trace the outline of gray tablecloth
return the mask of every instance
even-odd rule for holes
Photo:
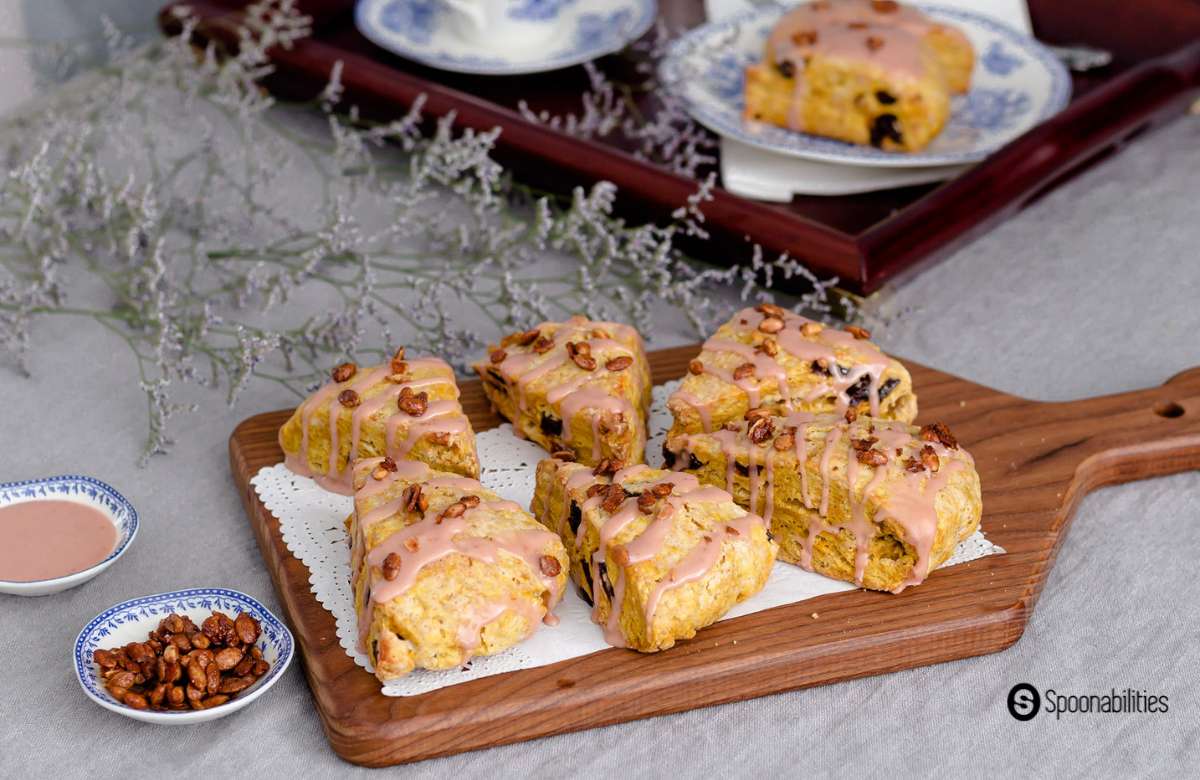
[[[1014,648],[1000,654],[436,760],[394,771],[414,776],[690,776],[715,773],[880,776],[1177,774],[1200,763],[1200,586],[1195,573],[1200,554],[1200,472],[1101,490],[1084,501],[1024,637]],[[89,473],[114,484],[134,502],[144,518],[139,538],[119,565],[81,589],[44,599],[0,598],[0,773],[8,777],[173,776],[204,771],[233,776],[320,776],[355,771],[335,757],[325,740],[298,663],[265,698],[235,716],[195,727],[167,728],[140,724],[93,706],[78,688],[70,663],[71,644],[81,625],[105,607],[137,595],[196,585],[230,585],[279,606],[229,475],[225,440],[241,417],[292,402],[269,383],[253,386],[233,411],[213,404],[179,423],[177,453],[135,467],[145,423],[144,399],[130,388],[133,365],[120,341],[104,330],[57,318],[37,328],[30,380],[0,369],[0,480],[69,472]],[[1152,135],[1047,197],[952,258],[890,292],[882,308],[899,316],[877,337],[890,351],[1004,390],[1040,399],[1069,399],[1151,386],[1200,361],[1200,213],[1196,201],[1200,158],[1200,120],[1184,119]],[[1132,688],[1169,696],[1170,712],[1157,715],[1093,715],[1018,723],[1006,711],[1005,696],[1017,681],[1074,694]]]

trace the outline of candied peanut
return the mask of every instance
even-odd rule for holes
[[[254,678],[242,675],[237,677],[225,678],[222,682],[218,690],[219,694],[234,694],[240,692],[254,683]],[[253,660],[249,664],[253,666]]]
[[[777,333],[783,329],[785,324],[783,320],[777,317],[772,316],[768,316],[761,321],[758,326],[758,330],[764,333],[772,334]]]
[[[776,340],[771,338],[767,338],[755,348],[755,351],[765,354],[771,357],[777,356],[779,352],[778,344]]]
[[[185,699],[185,695],[184,688],[180,686],[171,686],[167,692],[167,701],[170,706],[179,706],[183,704]]]
[[[352,389],[346,388],[339,393],[337,398],[339,403],[344,407],[349,408],[354,408],[360,405],[362,400],[358,393]]]
[[[243,644],[250,645],[257,641],[260,634],[260,627],[258,621],[251,616],[245,613],[239,613],[234,622],[234,629],[237,636]]]
[[[127,671],[122,671],[107,679],[106,685],[111,688],[118,687],[125,689],[132,687],[135,683],[135,677],[134,673]]]
[[[101,649],[97,649],[93,655],[93,659],[97,665],[104,669],[111,669],[117,666],[118,662],[117,657],[110,651]]]
[[[211,640],[202,633],[195,633],[189,638],[194,649],[207,649],[211,644]]]
[[[402,559],[397,553],[393,552],[386,556],[382,566],[382,573],[385,579],[389,581],[393,581],[398,577]]]
[[[192,659],[186,666],[190,686],[194,686],[201,689],[207,686],[207,675],[204,669],[196,659]]]
[[[765,445],[771,438],[774,434],[774,423],[772,419],[768,417],[763,417],[755,420],[750,426],[748,430],[748,436],[752,442],[758,445]]]
[[[211,708],[222,705],[228,701],[230,697],[222,694],[214,694],[216,695],[211,695],[200,702],[200,708],[205,709]]]
[[[345,382],[353,378],[357,372],[357,365],[352,362],[346,362],[335,367],[332,372],[332,379],[337,383]]]
[[[122,698],[122,701],[125,705],[135,709],[142,710],[146,709],[150,706],[145,697],[137,693],[131,692],[126,692]]]
[[[550,577],[556,577],[561,571],[561,563],[556,557],[549,555],[544,555],[539,558],[539,567],[543,575]]]
[[[216,663],[211,663],[206,670],[206,687],[207,693],[211,694],[216,693],[221,678],[220,671]]]
[[[243,658],[244,654],[240,649],[234,648],[224,648],[216,653],[214,660],[216,668],[221,671],[225,671],[234,668]],[[250,640],[245,643],[250,644],[254,640]]]
[[[269,671],[270,665],[264,660],[260,660],[255,662],[252,673],[255,677],[261,677]]]
[[[169,632],[176,634],[184,631],[185,626],[184,621],[178,614],[172,613],[165,620]]]

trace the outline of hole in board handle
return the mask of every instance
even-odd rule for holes
[[[1185,413],[1185,409],[1179,404],[1173,401],[1158,403],[1153,410],[1156,415],[1166,418],[1175,418],[1182,417]]]

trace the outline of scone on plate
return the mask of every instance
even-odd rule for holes
[[[730,421],[740,421],[748,410],[761,408],[784,413],[799,411],[841,414],[852,408],[859,414],[910,422],[917,416],[917,401],[909,373],[901,363],[887,356],[868,340],[869,332],[853,326],[844,330],[830,328],[769,303],[740,311],[705,342],[699,355],[690,364],[688,374],[667,402],[674,419],[670,434],[715,431]]]
[[[351,362],[340,365],[331,371],[331,380],[306,399],[279,431],[279,441],[288,468],[301,475],[312,477],[326,489],[347,495],[352,492],[352,464],[355,459],[388,456],[395,460],[410,459],[424,462],[437,469],[477,478],[480,471],[473,430],[461,406],[453,369],[441,359],[430,357],[406,359],[403,346],[387,364],[360,367]]]
[[[950,115],[950,94],[968,91],[975,57],[968,39],[957,29],[931,20],[918,9],[887,0],[817,0],[794,7],[777,22],[767,40],[763,61],[747,68],[744,90],[745,118],[795,130],[892,151],[915,152],[925,147],[941,132]]]
[[[593,465],[608,458],[633,463],[643,462],[646,437],[646,420],[650,399],[650,377],[640,335],[632,327],[618,323],[591,321],[577,315],[562,323],[546,322],[526,332],[509,335],[489,351],[489,357],[473,366],[482,380],[484,392],[498,413],[511,422],[517,434],[533,441],[552,452],[570,451],[578,462]]]
[[[351,570],[361,649],[369,655],[377,677],[385,683],[404,676],[415,668],[446,669],[458,667],[473,657],[495,654],[531,636],[560,600],[567,581],[568,558],[560,540],[515,503],[502,499],[473,479],[434,470],[419,462],[374,458],[355,462],[354,514],[351,519]]]
[[[571,572],[583,596],[593,607],[593,619],[603,627],[605,638],[611,645],[649,652],[663,650],[721,618],[731,607],[762,590],[777,554],[761,518],[736,506],[723,489],[702,487],[694,476],[637,465],[621,469],[609,462],[594,468],[550,458],[539,463],[532,510],[542,523],[559,534],[571,557]]]
[[[669,439],[664,449],[667,465],[696,476],[702,483],[722,487],[746,510],[763,514],[780,548],[780,559],[822,574],[871,589],[897,592],[920,581],[949,558],[958,544],[978,529],[982,508],[980,482],[972,459],[942,424],[918,428],[899,422],[859,416],[850,423],[843,417],[802,413],[780,416],[751,413],[749,418],[712,433],[682,434]]]

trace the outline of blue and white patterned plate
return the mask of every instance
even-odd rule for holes
[[[643,35],[651,27],[657,11],[655,0],[526,0],[526,4],[542,18],[549,19],[558,27],[548,45],[527,46],[503,52],[481,50],[479,45],[465,40],[456,33],[450,15],[455,12],[439,0],[359,0],[356,10],[356,23],[360,32],[378,46],[431,67],[454,72],[487,75],[517,75],[554,70],[583,63],[620,50]]]
[[[74,648],[74,661],[77,677],[86,695],[102,707],[137,720],[172,725],[182,725],[215,719],[241,709],[260,696],[277,681],[291,662],[294,651],[293,637],[285,625],[256,599],[237,591],[221,588],[199,588],[170,592],[133,599],[114,606],[92,619],[78,635]],[[204,710],[166,711],[136,710],[116,701],[106,690],[93,657],[95,650],[121,646],[136,641],[143,641],[162,619],[172,613],[189,616],[197,625],[216,609],[232,617],[243,611],[260,622],[261,632],[257,644],[271,668],[265,675],[225,704]]]
[[[0,484],[0,507],[32,501],[49,500],[78,502],[98,509],[112,521],[117,530],[117,543],[111,554],[101,562],[85,570],[53,579],[23,582],[0,580],[0,593],[27,596],[39,596],[52,594],[76,587],[95,577],[115,562],[125,551],[136,536],[139,525],[137,512],[128,500],[108,484],[90,477],[73,475],[65,475]]]
[[[694,119],[721,135],[784,155],[865,166],[904,167],[963,164],[980,160],[1061,110],[1069,102],[1071,83],[1067,71],[1048,49],[1029,37],[985,15],[957,9],[918,4],[931,18],[955,25],[968,37],[978,56],[969,93],[952,99],[951,117],[941,134],[924,150],[914,153],[896,153],[811,135],[742,119],[744,67],[761,60],[765,39],[785,8],[776,6],[758,9],[693,29],[672,44],[659,69],[663,83],[682,97]]]

